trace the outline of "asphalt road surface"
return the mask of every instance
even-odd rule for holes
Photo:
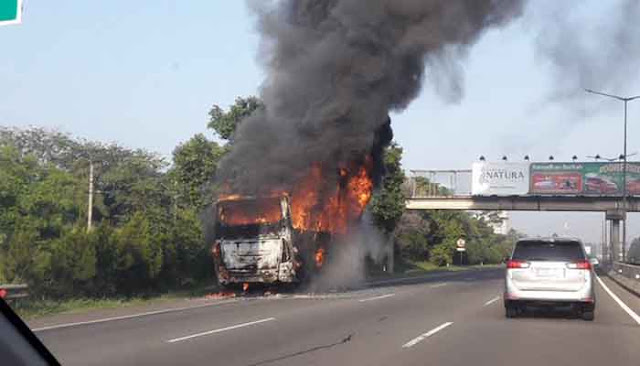
[[[599,365],[640,365],[640,320],[633,319],[633,312],[640,313],[640,300],[603,277],[601,282],[629,308],[630,313],[606,291],[601,283],[597,283],[597,305],[595,322],[587,322],[562,311],[549,312],[535,311],[515,319],[506,319],[501,299],[503,268],[477,271],[434,274],[422,279],[391,283],[344,293],[221,300],[190,308],[75,324],[59,324],[51,328],[40,327],[36,333],[64,365],[393,365]]]

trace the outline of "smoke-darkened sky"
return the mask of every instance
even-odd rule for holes
[[[0,27],[0,42],[8,51],[0,60],[0,125],[30,125],[57,127],[86,138],[120,142],[128,146],[147,148],[168,155],[176,144],[204,130],[209,104],[229,105],[236,96],[256,94],[266,75],[258,58],[259,37],[255,29],[256,18],[243,1],[213,1],[187,5],[177,1],[116,1],[99,5],[74,2],[27,2],[22,26]],[[554,154],[556,160],[596,154],[615,156],[621,152],[622,132],[622,105],[577,91],[580,85],[611,92],[640,94],[637,42],[623,38],[637,33],[637,8],[616,7],[636,1],[566,1],[572,5],[554,10],[554,0],[532,0],[528,5],[532,10],[506,27],[489,30],[452,69],[458,76],[457,83],[442,82],[442,76],[426,68],[422,93],[402,113],[392,115],[395,137],[405,149],[405,168],[467,168],[480,154],[498,160],[505,153],[512,161],[526,154],[540,160]],[[565,220],[573,233],[595,241],[600,235],[598,215],[556,214],[514,215],[514,226],[534,233],[563,232]],[[640,151],[640,103],[629,105],[629,152]],[[616,32],[614,25],[623,23],[631,18],[630,32]],[[597,56],[589,68],[582,62],[595,52]],[[640,233],[632,218],[630,232]],[[554,60],[547,53],[562,50]]]

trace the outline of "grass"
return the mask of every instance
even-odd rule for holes
[[[453,265],[440,267],[428,261],[405,261],[396,265],[395,271],[394,275],[383,272],[370,273],[370,278],[391,277],[410,277],[423,275],[428,273],[445,272],[454,272],[470,270],[482,268],[498,268],[502,265],[500,264],[472,265],[464,266]]]
[[[69,314],[86,312],[91,310],[120,308],[160,303],[206,294],[209,289],[205,287],[199,287],[191,290],[173,291],[161,294],[146,296],[99,298],[49,299],[41,299],[29,298],[17,300],[10,303],[12,308],[22,319],[29,320],[55,314]]]
[[[497,268],[501,266],[499,264],[477,265],[464,266],[452,265],[448,267],[440,267],[430,262],[426,261],[419,262],[411,262],[412,265],[416,267],[408,270],[404,273],[421,272],[445,271],[450,272],[463,271],[472,269],[483,268]]]

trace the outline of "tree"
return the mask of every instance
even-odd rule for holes
[[[176,221],[172,224],[163,246],[163,264],[161,276],[163,277],[163,283],[170,284],[173,286],[182,286],[194,283],[209,277],[213,274],[213,269],[210,252],[210,246],[205,245],[204,237],[200,219],[194,208],[188,209],[179,209]]]
[[[400,254],[402,260],[408,260],[421,261],[429,259],[430,246],[427,237],[429,228],[429,224],[418,212],[406,212],[400,219],[394,232],[394,240]]]
[[[49,293],[56,296],[89,295],[93,291],[92,286],[96,271],[96,236],[86,232],[83,227],[74,227],[73,229],[65,231],[63,235],[58,239],[52,241],[51,246],[51,278],[54,285],[47,289]]]
[[[216,171],[218,163],[224,154],[224,149],[214,142],[209,140],[202,134],[196,134],[190,140],[177,146],[173,152],[173,166],[171,174],[179,188],[184,203],[190,207],[195,207],[200,208],[207,202],[206,198],[211,188],[210,183]]]
[[[256,110],[264,108],[264,105],[260,99],[254,96],[250,96],[246,98],[238,97],[228,111],[225,111],[217,105],[213,105],[209,112],[210,119],[207,127],[213,129],[220,138],[225,140],[232,141],[233,137],[238,125],[246,118],[253,114]]]
[[[405,177],[401,166],[402,150],[396,143],[392,143],[386,150],[384,156],[385,175],[382,184],[382,188],[373,196],[370,208],[376,225],[387,233],[391,233],[395,228],[398,221],[404,212],[406,196],[402,188]]]
[[[141,212],[136,212],[126,224],[121,228],[114,232],[113,237],[116,246],[117,260],[117,269],[118,275],[117,281],[119,290],[127,294],[133,293],[137,291],[148,291],[152,289],[153,280],[158,276],[162,266],[162,252],[161,241],[158,233],[154,231],[149,219]]]

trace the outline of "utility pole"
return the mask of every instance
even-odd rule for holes
[[[93,162],[89,159],[89,185],[88,202],[87,225],[87,232],[90,232],[92,228],[92,214],[93,206],[94,176],[93,178],[94,173],[94,169]]]
[[[623,209],[623,217],[622,240],[622,246],[621,250],[622,254],[622,262],[626,262],[626,244],[627,210],[627,187],[626,183],[627,173],[627,104],[631,101],[640,98],[640,95],[631,97],[624,97],[600,92],[589,89],[585,89],[586,92],[612,98],[624,102],[624,135],[623,150],[624,148],[623,157],[623,193],[622,197]],[[614,262],[620,258],[613,258]]]

